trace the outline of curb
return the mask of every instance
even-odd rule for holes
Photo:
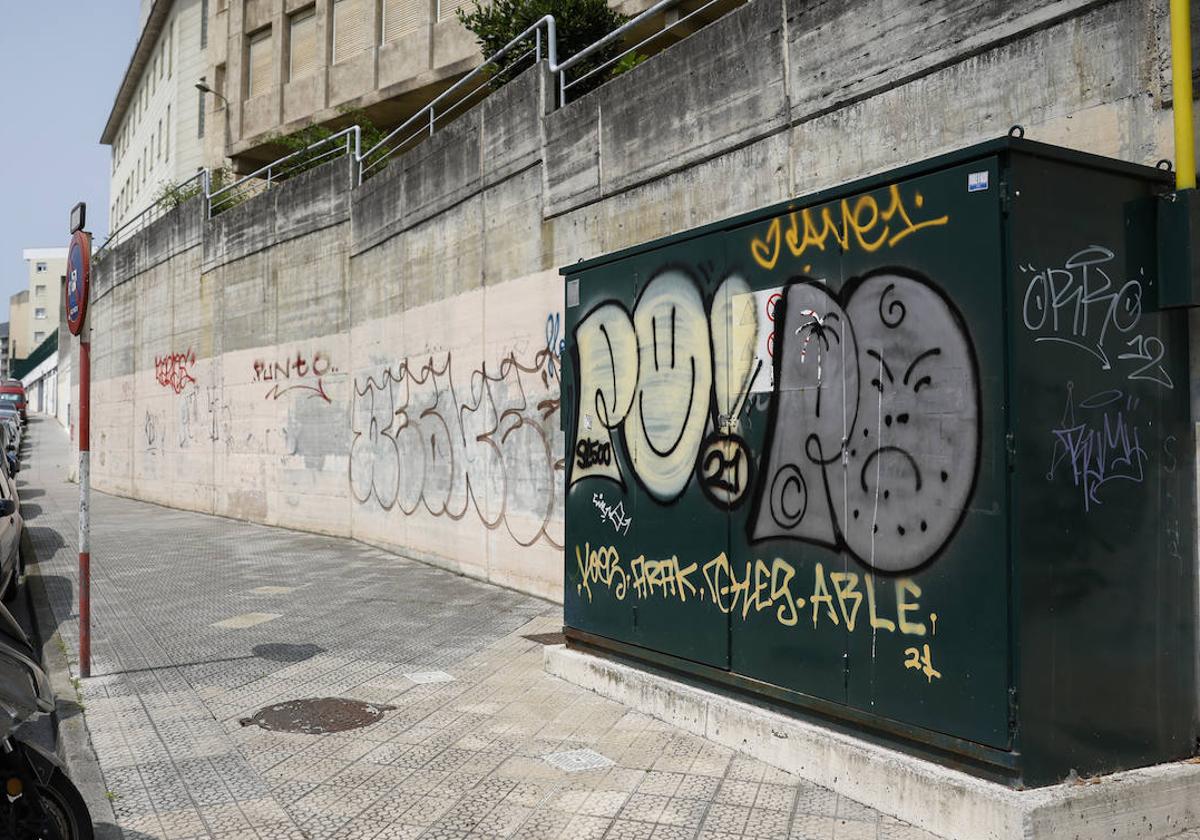
[[[83,795],[96,830],[96,840],[120,840],[122,836],[107,791],[86,723],[83,706],[71,698],[78,697],[65,645],[59,632],[42,582],[37,556],[28,533],[22,530],[22,550],[27,558],[25,584],[38,641],[41,647],[42,663],[48,674],[55,697],[55,709],[50,716],[55,736],[55,750],[69,777]],[[46,631],[55,627],[48,637]]]
[[[723,746],[751,756],[949,840],[1134,840],[1164,840],[1186,830],[1200,827],[1200,765],[1184,761],[1116,773],[1081,784],[1069,783],[1018,791],[739,699],[717,693],[650,668],[635,667],[622,661],[558,645],[543,648],[544,669],[548,673]]]

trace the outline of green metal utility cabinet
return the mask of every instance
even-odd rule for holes
[[[1182,758],[1195,753],[1197,730],[1195,680],[1194,449],[1190,422],[1187,312],[1158,306],[1155,217],[1170,177],[1162,171],[1007,138],[564,269],[567,351],[562,392],[569,460],[566,476],[565,613],[569,643],[652,664],[686,679],[761,698],[841,729],[1020,787]]]

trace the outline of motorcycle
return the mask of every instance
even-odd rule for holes
[[[12,737],[18,725],[28,719],[55,710],[54,697],[47,674],[38,664],[36,651],[11,614],[0,604],[0,837],[16,840],[93,840],[93,825],[84,798],[67,776],[57,757],[37,746]],[[8,515],[3,508],[14,503],[4,498],[0,503],[0,516]]]

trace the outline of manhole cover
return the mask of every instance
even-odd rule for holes
[[[263,708],[253,716],[239,720],[242,726],[256,725],[265,730],[316,735],[339,732],[365,727],[379,721],[385,712],[396,707],[340,698],[313,698],[288,701]]]
[[[277,662],[298,662],[306,660],[320,653],[326,652],[324,648],[314,644],[267,643],[255,646],[251,652],[255,657]]]
[[[523,638],[538,644],[545,645],[556,645],[565,644],[566,639],[564,633],[560,632],[553,633],[533,634],[524,635]]]

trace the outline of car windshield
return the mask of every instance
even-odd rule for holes
[[[22,395],[18,393],[10,393],[0,393],[0,400],[11,401],[19,401],[22,397]]]

